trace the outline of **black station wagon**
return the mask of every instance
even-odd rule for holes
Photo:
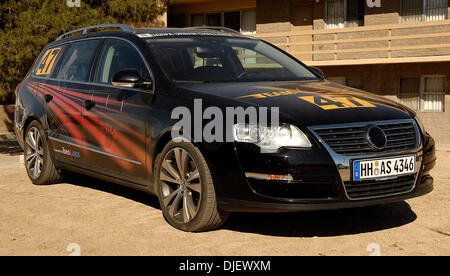
[[[34,184],[41,185],[61,182],[65,171],[76,172],[141,190],[158,196],[164,217],[172,226],[185,231],[203,231],[220,227],[231,212],[287,212],[347,208],[396,202],[432,192],[434,182],[429,172],[435,165],[435,144],[414,112],[401,104],[358,90],[327,81],[319,69],[307,66],[277,47],[258,39],[244,36],[227,28],[203,27],[179,29],[135,29],[129,26],[112,24],[88,27],[65,34],[45,48],[28,74],[16,90],[15,129],[18,141],[24,150],[26,171]],[[233,114],[231,124],[214,121],[231,110],[244,112],[244,121],[238,121]],[[191,112],[191,125],[179,126],[181,116],[173,116],[178,107]],[[262,114],[256,123],[250,121],[251,110],[270,112],[270,123],[261,123]],[[212,135],[216,138],[226,134],[226,139],[210,139],[205,128],[199,128],[196,124],[205,125],[216,122]]]

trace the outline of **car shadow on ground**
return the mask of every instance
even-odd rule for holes
[[[23,153],[22,149],[16,140],[14,135],[12,134],[3,134],[5,135],[0,135],[0,154],[4,154],[13,156],[15,155],[19,155]]]
[[[64,183],[74,185],[85,188],[92,189],[108,193],[125,198],[130,200],[135,201],[148,206],[156,209],[160,209],[159,202],[157,197],[147,193],[113,183],[104,181],[90,177],[82,175],[69,173],[65,173]]]
[[[391,204],[359,208],[336,210],[293,213],[232,213],[222,229],[231,231],[272,236],[289,237],[329,237],[374,232],[398,227],[409,224],[417,219],[417,216],[406,202],[400,202]],[[86,188],[93,189],[108,193],[141,203],[153,208],[160,210],[160,206],[157,197],[137,190],[85,176],[74,174],[69,174],[64,182]]]
[[[416,220],[417,216],[406,202],[400,202],[384,205],[374,206],[359,208],[337,210],[274,214],[274,213],[267,214],[259,213],[254,214],[242,213],[232,214],[223,228],[235,231],[249,233],[254,233],[263,235],[287,237],[329,237],[374,232],[399,227],[410,223]]]

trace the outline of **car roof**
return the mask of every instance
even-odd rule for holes
[[[192,27],[190,28],[181,28],[147,29],[137,29],[135,33],[141,38],[162,38],[184,36],[206,36],[213,37],[211,36],[224,37],[229,37],[252,38],[241,34],[241,33],[231,29],[220,27]]]
[[[239,32],[225,27],[204,26],[183,28],[140,28],[136,29],[130,26],[122,24],[106,24],[100,25],[91,26],[71,31],[62,35],[55,41],[47,45],[45,48],[54,47],[54,46],[91,38],[99,38],[107,36],[118,37],[129,39],[154,38],[162,38],[184,36],[213,36],[251,38],[251,37],[243,35]],[[123,29],[120,31],[114,30],[100,31],[101,28],[112,28],[110,27]],[[73,36],[71,35],[82,31],[82,34]],[[97,31],[89,32],[93,30]]]
[[[98,25],[86,27],[68,32],[62,35],[52,42],[47,45],[44,49],[46,49],[60,45],[75,42],[86,39],[109,37],[118,37],[130,40],[136,40],[146,38],[171,38],[185,36],[230,37],[234,37],[256,39],[256,38],[244,35],[237,31],[224,27],[202,26],[197,27],[179,28],[134,28],[128,25],[120,24],[105,24],[101,25]],[[123,30],[99,30],[103,28],[119,28]],[[79,32],[83,33],[80,35],[71,35]]]
[[[136,33],[150,33],[154,34],[159,33],[191,33],[206,32],[214,34],[222,34],[226,33],[231,34],[237,34],[242,35],[237,31],[224,27],[217,27],[209,26],[211,27],[204,26],[200,26],[198,27],[176,28],[143,28],[135,29]]]

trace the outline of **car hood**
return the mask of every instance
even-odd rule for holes
[[[187,98],[202,98],[208,106],[214,105],[222,108],[226,106],[234,107],[241,106],[245,107],[252,106],[273,108],[278,106],[281,121],[285,123],[291,123],[303,126],[308,126],[332,124],[340,124],[358,122],[378,121],[402,119],[408,119],[412,117],[411,113],[399,104],[395,102],[376,95],[327,81],[301,81],[297,82],[264,82],[216,83],[203,83],[177,84]]]

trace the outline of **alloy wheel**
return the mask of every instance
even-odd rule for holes
[[[178,222],[185,223],[192,221],[197,214],[200,206],[202,189],[199,171],[197,165],[189,153],[184,149],[180,147],[177,147],[170,150],[164,157],[160,171],[161,194],[162,194],[164,207],[162,206],[170,217]]]
[[[26,166],[30,176],[34,179],[39,178],[42,172],[44,161],[44,151],[42,142],[42,138],[40,132],[36,127],[31,127],[28,131],[25,141],[27,145],[25,154]]]

